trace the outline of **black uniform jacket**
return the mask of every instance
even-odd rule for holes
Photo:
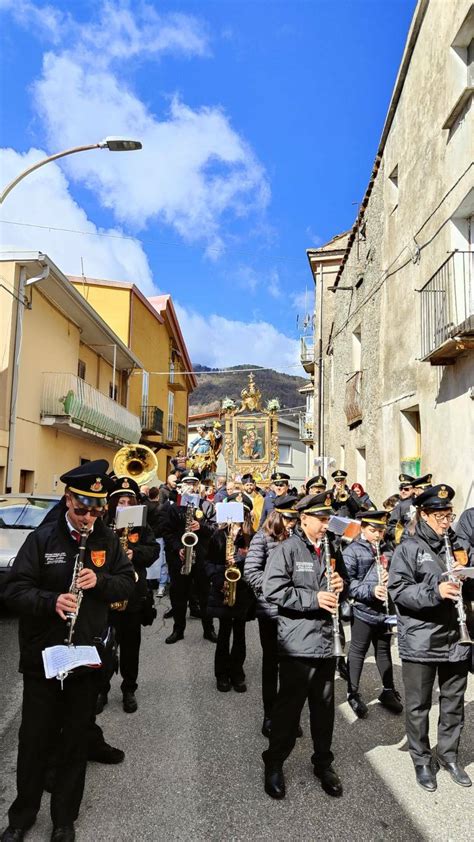
[[[234,543],[234,565],[241,571],[241,577],[236,586],[236,600],[235,605],[231,607],[224,604],[224,576],[226,564],[226,529],[216,529],[209,542],[208,557],[205,563],[206,573],[210,580],[210,588],[208,600],[208,617],[231,617],[246,618],[254,601],[254,597],[250,588],[244,580],[243,573],[245,558],[245,553],[242,546],[242,542],[238,535]]]
[[[61,517],[58,522],[41,526],[29,535],[17,555],[5,588],[5,601],[7,606],[20,614],[19,634],[20,648],[20,672],[45,677],[41,651],[46,647],[64,643],[67,632],[67,625],[55,611],[57,596],[69,591],[79,546],[68,530],[65,518]],[[83,590],[83,597],[75,627],[73,642],[78,645],[92,645],[95,639],[102,635],[107,626],[109,602],[128,598],[133,591],[135,580],[133,568],[121,547],[117,536],[98,519],[87,542],[84,566],[93,570],[97,576],[97,583],[94,589]]]
[[[345,491],[348,496],[346,501],[339,501],[337,500],[335,488],[333,488],[333,499],[331,506],[338,516],[354,519],[358,511],[366,510],[366,507],[355,493],[356,492],[351,491],[348,486],[345,486]]]
[[[132,564],[138,577],[132,594],[129,599],[126,611],[130,613],[134,613],[140,611],[142,607],[142,600],[147,594],[146,569],[152,565],[159,555],[160,548],[155,539],[153,531],[148,524],[143,527],[130,530],[128,536],[128,548],[133,551]]]
[[[466,551],[472,555],[474,555],[474,507],[466,509],[461,515],[456,525],[455,530],[459,543]]]
[[[256,614],[257,618],[264,617],[271,618],[276,620],[278,613],[278,609],[276,605],[270,603],[264,598],[262,590],[264,571],[269,557],[273,550],[278,546],[280,542],[269,536],[264,529],[260,529],[252,538],[245,561],[244,570],[244,577],[246,581],[251,587],[257,599]]]
[[[181,539],[185,531],[187,507],[174,504],[170,501],[164,503],[160,510],[161,534],[164,539],[167,562],[175,565],[182,564],[179,558],[179,552],[183,547]],[[203,563],[206,558],[210,539],[216,528],[215,517],[215,508],[209,501],[201,500],[199,507],[202,513],[202,518],[196,517],[201,527],[196,533],[199,542],[195,545],[196,561]]]
[[[386,617],[382,601],[375,597],[374,590],[378,583],[378,572],[375,560],[375,551],[372,544],[361,536],[352,542],[343,550],[343,558],[349,578],[349,589],[348,596],[354,600],[353,607],[354,616],[370,625],[376,625],[384,622]],[[389,557],[386,547],[382,545],[380,552]]]
[[[412,518],[412,510],[414,498],[412,497],[398,501],[389,516],[386,533],[386,539],[395,542],[395,531],[398,524],[402,524],[405,529],[408,526]]]
[[[323,546],[319,555],[300,528],[296,527],[294,534],[274,549],[265,569],[263,581],[263,595],[270,602],[278,605],[278,644],[280,656],[312,658],[327,658],[333,656],[333,626],[332,615],[327,611],[319,607],[317,592],[327,589],[327,579],[325,573],[325,556]],[[348,579],[341,553],[331,545],[331,555],[336,561],[336,569],[345,582],[344,592],[339,596],[340,600],[344,599]]]
[[[453,662],[465,660],[470,656],[470,646],[459,644],[459,629],[456,607],[453,601],[441,598],[438,587],[439,583],[447,579],[441,575],[446,571],[445,556],[443,543],[429,526],[418,522],[413,536],[409,536],[394,552],[389,573],[389,591],[397,611],[398,641],[400,657],[405,660],[419,662]],[[472,580],[463,584],[463,595],[472,599]]]

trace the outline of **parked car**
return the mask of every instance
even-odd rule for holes
[[[5,494],[0,496],[0,588],[20,548],[28,535],[42,523],[48,513],[61,498],[57,496],[32,494]]]

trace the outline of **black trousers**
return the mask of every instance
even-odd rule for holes
[[[264,710],[264,714],[266,718],[271,718],[273,709],[278,691],[278,675],[279,673],[277,619],[268,617],[259,617],[258,622],[260,639],[262,650],[262,669],[261,673],[263,706]]]
[[[246,622],[245,618],[229,618],[219,618],[218,638],[215,653],[215,675],[217,679],[228,678],[234,681],[243,681],[245,678],[243,667],[246,655],[246,641],[245,632]],[[232,646],[229,642],[232,634]]]
[[[209,631],[213,626],[212,619],[206,618],[207,605],[209,590],[209,581],[202,566],[198,561],[194,564],[189,575],[181,575],[182,561],[175,557],[167,557],[170,577],[170,599],[173,612],[174,629],[180,633],[184,632],[186,625],[186,617],[188,602],[192,604],[197,595],[201,612],[202,623],[204,631]]]
[[[41,804],[46,769],[52,753],[57,748],[56,764],[57,772],[51,797],[51,815],[54,826],[70,825],[77,819],[84,789],[88,745],[87,736],[96,696],[96,685],[90,673],[66,678],[63,685],[56,679],[33,678],[25,675],[23,679],[23,696],[22,717],[19,735],[17,770],[17,797],[8,811],[9,823],[13,827],[26,829],[34,823]]]
[[[141,617],[140,612],[118,612],[110,611],[110,621],[116,632],[116,639],[119,646],[119,668],[122,679],[121,686],[122,692],[135,692],[138,686],[137,682],[139,667],[139,656],[141,641]],[[105,680],[102,692],[108,692],[110,688],[110,676],[104,676]]]
[[[429,739],[429,715],[432,703],[432,689],[437,675],[439,685],[439,708],[437,752],[440,758],[447,762],[454,762],[457,758],[459,743],[464,722],[464,696],[467,684],[468,670],[468,661],[452,662],[422,663],[402,661],[402,671],[405,694],[406,730],[410,754],[415,765],[424,765],[430,763],[432,757]]]
[[[349,694],[358,692],[360,679],[366,655],[372,642],[377,668],[382,680],[383,688],[388,689],[394,689],[393,668],[391,653],[391,645],[392,635],[387,630],[387,626],[383,623],[372,625],[354,616],[351,628],[351,640],[347,663],[349,676],[348,689]]]
[[[310,712],[310,723],[314,752],[311,759],[314,766],[319,769],[326,769],[334,759],[331,749],[334,721],[334,679],[336,664],[336,658],[318,659],[294,658],[281,658],[279,668],[280,685],[277,698],[272,711],[272,725],[268,749],[262,755],[266,766],[281,766],[291,752],[295,744],[302,710],[307,698]]]

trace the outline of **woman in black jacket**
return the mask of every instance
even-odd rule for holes
[[[116,531],[123,542],[125,551],[132,563],[135,571],[136,582],[134,590],[128,601],[119,603],[112,603],[110,614],[111,622],[115,629],[120,651],[120,671],[122,678],[123,710],[128,713],[136,712],[138,706],[135,695],[139,666],[139,654],[141,642],[141,619],[143,605],[147,595],[146,569],[155,561],[159,554],[159,548],[152,529],[146,525],[141,527],[135,527],[129,530],[126,542],[122,530]],[[120,477],[115,480],[114,486],[108,496],[109,505],[107,519],[108,524],[113,527],[115,522],[117,510],[125,507],[139,505],[140,494],[138,486],[132,478]],[[107,702],[107,695],[110,688],[110,677],[104,676],[105,681],[98,698],[96,712],[100,714]]]
[[[361,521],[361,535],[343,550],[344,563],[349,577],[349,597],[354,600],[352,612],[351,641],[348,657],[348,703],[359,718],[367,717],[368,709],[359,693],[359,684],[365,658],[372,642],[377,666],[382,682],[382,691],[379,698],[381,704],[398,715],[404,710],[394,685],[393,670],[391,652],[392,628],[387,610],[387,589],[388,573],[386,569],[379,571],[376,559],[376,543],[380,544],[381,566],[388,566],[388,559],[384,552],[387,549],[383,542],[388,513],[384,511],[372,511],[357,514],[357,518]]]
[[[265,568],[272,551],[283,541],[289,537],[297,521],[297,513],[294,507],[297,501],[297,497],[286,495],[278,500],[278,505],[268,516],[263,526],[252,539],[245,562],[244,575],[246,581],[252,589],[257,599],[256,615],[258,620],[260,640],[262,649],[262,693],[264,713],[262,732],[264,736],[269,737],[271,728],[271,714],[278,690],[278,662],[277,629],[278,608],[265,600],[262,591],[262,585]]]
[[[455,517],[452,511],[453,489],[447,485],[437,485],[426,490],[414,500],[417,511],[414,531],[395,549],[389,573],[389,591],[397,610],[399,645],[405,691],[406,727],[409,751],[414,764],[417,783],[429,792],[437,789],[436,772],[440,766],[449,772],[454,782],[462,786],[471,786],[471,780],[458,761],[458,748],[464,720],[464,701],[471,651],[470,641],[461,639],[460,613],[462,609],[461,595],[471,600],[474,595],[473,579],[463,582],[447,575],[447,569],[468,562],[465,550],[457,546],[455,536],[448,528]],[[429,717],[432,701],[432,689],[437,676],[439,688],[438,742],[436,756],[432,756],[429,739]]]
[[[228,528],[232,529],[234,552],[233,563],[242,574],[248,548],[254,533],[251,520],[252,502],[249,496],[243,493],[238,493],[227,498],[227,502],[243,502],[244,512],[244,521],[240,524],[221,524],[209,541],[208,557],[205,567],[210,583],[208,606],[208,617],[218,617],[219,626],[215,657],[215,673],[217,690],[227,692],[233,687],[236,692],[246,692],[245,675],[243,667],[246,655],[245,625],[253,602],[252,591],[241,576],[236,585],[236,600],[234,606],[226,605],[224,592]],[[232,634],[232,648],[229,642]]]

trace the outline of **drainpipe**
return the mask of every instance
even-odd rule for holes
[[[15,451],[18,391],[19,379],[19,370],[22,340],[24,307],[28,305],[24,303],[25,299],[25,288],[48,277],[50,270],[48,264],[43,264],[43,271],[38,275],[26,280],[26,267],[21,265],[20,270],[17,311],[15,340],[13,360],[13,367],[9,424],[9,438],[6,483],[6,493],[12,493],[14,459]]]

